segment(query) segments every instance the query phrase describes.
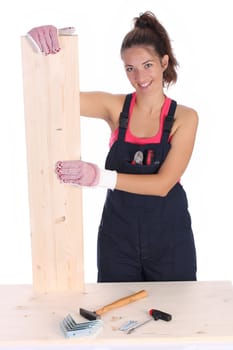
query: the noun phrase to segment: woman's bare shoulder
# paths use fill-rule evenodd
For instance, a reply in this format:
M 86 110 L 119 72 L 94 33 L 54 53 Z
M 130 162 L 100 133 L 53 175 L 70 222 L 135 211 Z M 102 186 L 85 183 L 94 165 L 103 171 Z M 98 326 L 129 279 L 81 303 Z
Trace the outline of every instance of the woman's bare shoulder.
M 175 134 L 178 129 L 182 128 L 190 128 L 194 130 L 196 130 L 198 125 L 198 114 L 196 110 L 190 107 L 184 105 L 178 104 L 176 109 L 173 127 L 172 126 L 171 136 Z
M 182 118 L 190 119 L 190 118 L 194 119 L 198 119 L 198 114 L 196 110 L 190 107 L 180 104 L 177 105 L 176 114 L 176 118 L 179 118 L 184 119 Z
M 108 112 L 108 116 L 107 120 L 112 130 L 114 130 L 118 127 L 120 114 L 122 110 L 126 95 L 127 94 L 119 94 L 105 93 L 101 93 L 102 95 L 103 100 Z

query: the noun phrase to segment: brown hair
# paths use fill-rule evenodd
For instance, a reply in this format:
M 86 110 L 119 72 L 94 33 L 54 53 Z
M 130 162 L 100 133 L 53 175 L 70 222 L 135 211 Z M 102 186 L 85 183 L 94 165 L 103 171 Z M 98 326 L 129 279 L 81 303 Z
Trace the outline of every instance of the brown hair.
M 177 82 L 177 75 L 176 68 L 178 67 L 178 63 L 174 55 L 171 45 L 170 39 L 168 33 L 152 12 L 146 11 L 148 12 L 143 13 L 138 17 L 134 18 L 134 27 L 124 38 L 121 47 L 121 55 L 124 50 L 130 48 L 134 46 L 152 46 L 161 59 L 166 53 L 169 57 L 169 61 L 167 69 L 163 73 L 164 84 L 168 84 Z

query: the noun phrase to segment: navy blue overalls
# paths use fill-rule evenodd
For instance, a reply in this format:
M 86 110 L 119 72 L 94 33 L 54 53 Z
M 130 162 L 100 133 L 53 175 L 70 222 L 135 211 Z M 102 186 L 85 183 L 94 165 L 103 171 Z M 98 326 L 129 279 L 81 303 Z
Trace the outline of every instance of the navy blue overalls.
M 129 282 L 152 281 L 175 281 L 196 280 L 196 254 L 186 194 L 179 181 L 165 197 L 135 194 L 118 190 L 108 190 L 98 234 L 97 256 L 98 274 L 98 282 Z M 176 107 L 176 102 L 172 100 L 167 117 L 165 118 L 162 136 L 160 143 L 138 145 L 133 143 L 125 142 L 125 135 L 128 122 L 128 115 L 132 94 L 128 94 L 126 98 L 120 118 L 118 139 L 114 143 L 110 149 L 105 164 L 106 169 L 115 170 L 120 173 L 145 174 L 157 173 L 170 148 L 169 136 L 174 119 L 174 115 Z M 150 165 L 140 164 L 131 164 L 135 154 L 139 149 L 146 158 L 148 150 L 153 150 L 154 158 Z

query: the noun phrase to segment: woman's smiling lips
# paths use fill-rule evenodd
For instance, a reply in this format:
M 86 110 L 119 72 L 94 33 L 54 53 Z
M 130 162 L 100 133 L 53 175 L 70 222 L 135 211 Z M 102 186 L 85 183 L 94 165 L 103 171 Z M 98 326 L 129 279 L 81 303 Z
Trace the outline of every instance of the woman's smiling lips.
M 151 85 L 152 81 L 144 83 L 137 83 L 137 84 L 139 87 L 144 89 L 145 88 L 146 88 Z

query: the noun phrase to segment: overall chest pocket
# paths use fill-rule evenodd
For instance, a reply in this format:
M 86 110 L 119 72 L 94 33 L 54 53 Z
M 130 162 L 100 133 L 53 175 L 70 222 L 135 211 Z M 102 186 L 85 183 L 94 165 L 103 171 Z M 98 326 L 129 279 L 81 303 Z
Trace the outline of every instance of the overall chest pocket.
M 120 166 L 122 173 L 139 174 L 150 174 L 157 173 L 160 167 L 161 163 L 159 148 L 157 146 L 157 150 L 154 146 L 153 148 L 148 147 L 146 148 L 134 149 L 130 149 L 124 154 L 126 155 L 122 160 Z

